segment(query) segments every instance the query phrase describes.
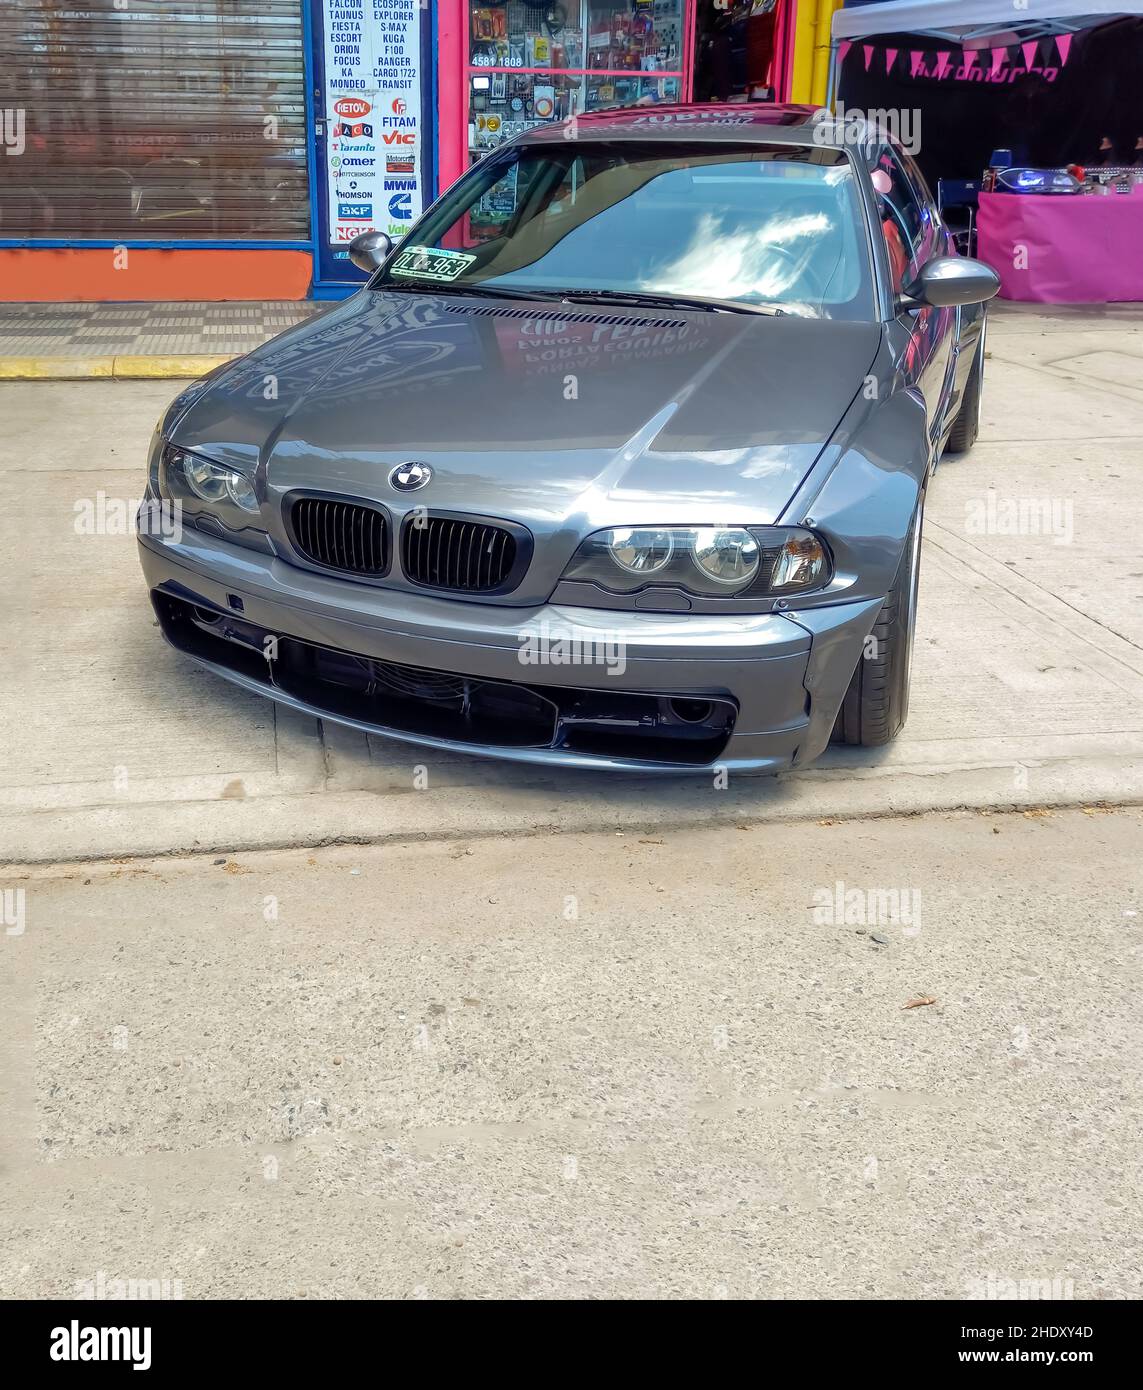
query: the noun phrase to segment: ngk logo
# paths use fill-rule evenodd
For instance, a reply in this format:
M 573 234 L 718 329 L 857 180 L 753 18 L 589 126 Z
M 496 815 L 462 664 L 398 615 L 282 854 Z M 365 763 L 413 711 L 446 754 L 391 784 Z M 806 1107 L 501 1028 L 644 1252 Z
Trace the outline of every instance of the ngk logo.
M 393 114 L 398 115 L 404 115 L 407 109 L 407 104 L 405 100 L 399 97 L 392 100 L 391 107 Z
M 344 97 L 337 100 L 334 104 L 334 111 L 339 115 L 347 117 L 364 116 L 370 112 L 372 108 L 370 103 L 364 99 L 352 97 Z

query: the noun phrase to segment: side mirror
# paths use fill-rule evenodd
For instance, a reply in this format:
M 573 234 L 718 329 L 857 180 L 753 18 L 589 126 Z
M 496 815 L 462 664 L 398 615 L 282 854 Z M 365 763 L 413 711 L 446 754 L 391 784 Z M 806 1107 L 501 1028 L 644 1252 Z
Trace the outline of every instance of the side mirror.
M 366 273 L 371 275 L 383 262 L 393 249 L 393 242 L 386 233 L 379 231 L 368 231 L 360 234 L 351 240 L 348 246 L 349 258 L 353 264 Z
M 937 307 L 952 307 L 982 303 L 994 297 L 1000 289 L 1000 278 L 992 268 L 980 261 L 962 257 L 940 257 L 930 261 L 922 267 L 916 279 L 905 288 L 905 307 L 912 307 L 921 304 Z

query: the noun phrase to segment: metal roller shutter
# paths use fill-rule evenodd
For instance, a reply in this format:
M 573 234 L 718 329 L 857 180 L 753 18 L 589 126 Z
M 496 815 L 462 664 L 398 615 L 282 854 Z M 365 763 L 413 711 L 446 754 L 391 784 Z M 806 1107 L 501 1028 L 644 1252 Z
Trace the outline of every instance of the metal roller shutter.
M 43 238 L 309 240 L 301 0 L 40 0 L 0 0 L 0 68 L 7 151 L 0 153 L 0 238 Z M 13 135 L 22 119 L 24 152 L 16 155 Z

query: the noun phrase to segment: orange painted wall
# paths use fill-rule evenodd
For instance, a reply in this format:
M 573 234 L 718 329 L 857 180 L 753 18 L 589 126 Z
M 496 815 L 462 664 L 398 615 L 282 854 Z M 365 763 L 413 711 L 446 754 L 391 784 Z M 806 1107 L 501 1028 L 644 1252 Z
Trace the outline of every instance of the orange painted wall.
M 314 265 L 309 252 L 286 250 L 186 250 L 128 249 L 126 266 L 117 270 L 113 248 L 0 248 L 0 300 L 5 302 L 299 300 L 308 296 Z

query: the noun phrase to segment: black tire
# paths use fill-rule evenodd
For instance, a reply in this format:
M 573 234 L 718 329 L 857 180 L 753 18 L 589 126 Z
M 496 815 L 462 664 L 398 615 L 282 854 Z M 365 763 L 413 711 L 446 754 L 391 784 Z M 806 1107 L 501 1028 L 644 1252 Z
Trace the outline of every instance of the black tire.
M 894 583 L 886 597 L 870 637 L 876 640 L 870 650 L 868 642 L 853 674 L 835 722 L 831 741 L 854 746 L 875 747 L 886 745 L 895 738 L 907 719 L 920 562 L 920 540 L 923 517 L 923 497 L 909 531 Z
M 978 436 L 983 385 L 986 325 L 982 325 L 979 339 L 961 403 L 946 445 L 946 453 L 960 454 L 970 451 Z

